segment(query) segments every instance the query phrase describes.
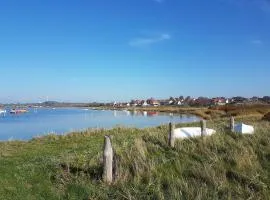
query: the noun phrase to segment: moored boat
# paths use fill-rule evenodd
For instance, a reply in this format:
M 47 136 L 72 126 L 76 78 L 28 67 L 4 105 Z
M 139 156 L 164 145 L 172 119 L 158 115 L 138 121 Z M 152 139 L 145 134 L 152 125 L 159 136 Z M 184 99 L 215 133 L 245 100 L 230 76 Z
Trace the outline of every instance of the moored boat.
M 0 114 L 5 114 L 6 112 L 6 110 L 0 109 Z
M 17 114 L 29 112 L 25 109 L 12 109 L 11 111 L 10 109 L 10 114 Z

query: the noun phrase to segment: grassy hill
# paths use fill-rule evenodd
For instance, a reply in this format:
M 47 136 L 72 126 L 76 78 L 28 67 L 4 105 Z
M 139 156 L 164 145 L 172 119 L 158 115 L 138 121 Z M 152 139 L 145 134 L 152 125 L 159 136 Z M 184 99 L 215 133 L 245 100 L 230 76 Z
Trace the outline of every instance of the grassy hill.
M 252 118 L 238 118 L 237 121 L 242 121 L 254 125 L 256 130 L 255 135 L 238 135 L 230 134 L 227 129 L 228 119 L 208 121 L 207 127 L 216 129 L 218 133 L 210 137 L 185 140 L 178 140 L 174 149 L 168 147 L 167 142 L 168 126 L 161 126 L 153 128 L 141 129 L 115 128 L 111 130 L 90 130 L 86 132 L 74 133 L 64 136 L 49 135 L 42 138 L 36 138 L 27 142 L 20 141 L 0 142 L 0 199 L 6 200 L 27 199 L 77 199 L 157 199 L 269 199 L 270 191 L 270 123 L 254 117 Z M 106 185 L 101 180 L 102 170 L 101 163 L 104 135 L 112 135 L 112 140 L 117 158 L 116 179 L 113 185 Z M 177 126 L 194 126 L 194 124 L 182 124 Z

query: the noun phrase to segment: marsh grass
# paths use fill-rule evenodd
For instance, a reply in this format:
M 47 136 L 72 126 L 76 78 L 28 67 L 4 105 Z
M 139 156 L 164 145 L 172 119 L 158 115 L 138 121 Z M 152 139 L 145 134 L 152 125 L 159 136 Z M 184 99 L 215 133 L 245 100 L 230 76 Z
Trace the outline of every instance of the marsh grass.
M 255 126 L 255 135 L 240 135 L 229 133 L 228 125 L 229 119 L 207 121 L 207 126 L 216 129 L 218 133 L 210 137 L 181 140 L 177 140 L 175 148 L 170 148 L 167 144 L 167 135 L 169 130 L 167 126 L 161 126 L 153 128 L 139 129 L 132 129 L 120 127 L 109 130 L 90 130 L 78 133 L 74 133 L 64 136 L 51 135 L 41 138 L 36 138 L 26 142 L 19 141 L 5 142 L 0 142 L 0 195 L 0 199 L 135 199 L 268 199 L 270 195 L 270 123 L 266 121 L 261 121 L 258 117 L 237 117 L 235 121 L 242 121 Z M 117 163 L 114 184 L 110 186 L 106 185 L 101 181 L 102 171 L 102 151 L 104 135 L 111 135 Z M 177 127 L 186 126 L 199 126 L 198 122 L 190 124 L 178 124 Z
M 190 106 L 192 107 L 176 106 L 161 106 L 155 107 L 149 106 L 151 107 L 130 107 L 124 108 L 104 107 L 100 107 L 97 109 L 106 109 L 111 110 L 117 109 L 121 110 L 126 109 L 132 112 L 133 111 L 135 110 L 139 112 L 148 111 L 162 112 L 171 113 L 186 114 L 190 114 L 195 115 L 208 120 L 226 118 L 232 116 L 239 117 L 243 116 L 243 117 L 247 116 L 251 117 L 255 116 L 256 117 L 261 117 L 265 115 L 266 113 L 270 112 L 270 105 L 268 104 L 239 104 L 241 105 L 233 104 L 229 104 L 221 106 L 200 107 L 196 107 Z

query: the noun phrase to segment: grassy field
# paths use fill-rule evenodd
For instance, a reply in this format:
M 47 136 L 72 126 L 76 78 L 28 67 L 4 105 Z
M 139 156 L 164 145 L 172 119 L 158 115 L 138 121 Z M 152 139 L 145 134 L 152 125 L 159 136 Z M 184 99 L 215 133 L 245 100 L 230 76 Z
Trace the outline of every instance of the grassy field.
M 0 142 L 0 199 L 6 200 L 37 199 L 72 199 L 76 200 L 97 199 L 198 199 L 270 199 L 270 123 L 262 120 L 258 117 L 235 118 L 240 121 L 255 125 L 255 135 L 237 135 L 229 133 L 227 127 L 228 119 L 208 121 L 207 126 L 218 131 L 212 137 L 178 140 L 174 149 L 168 147 L 167 142 L 168 126 L 162 126 L 144 129 L 115 128 L 110 130 L 90 130 L 86 132 L 75 133 L 64 136 L 49 135 L 42 138 L 36 138 L 27 142 L 20 141 Z M 113 185 L 106 185 L 101 181 L 102 171 L 102 152 L 104 135 L 111 135 L 114 149 L 117 157 L 116 179 Z M 176 126 L 193 126 L 198 124 L 180 124 Z

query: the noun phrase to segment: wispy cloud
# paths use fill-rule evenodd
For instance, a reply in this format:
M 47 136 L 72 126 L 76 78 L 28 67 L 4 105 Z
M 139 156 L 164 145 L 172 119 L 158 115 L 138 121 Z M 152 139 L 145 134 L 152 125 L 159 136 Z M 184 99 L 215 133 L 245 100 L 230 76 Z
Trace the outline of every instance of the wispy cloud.
M 162 34 L 156 34 L 152 36 L 146 36 L 132 39 L 129 43 L 130 46 L 137 47 L 144 47 L 149 46 L 153 44 L 161 42 L 167 40 L 171 39 L 171 35 L 166 33 Z
M 259 0 L 260 4 L 259 5 L 262 10 L 268 12 L 270 12 L 270 1 L 268 0 Z
M 263 11 L 270 12 L 270 0 L 222 0 L 220 1 L 228 2 L 234 4 L 235 4 L 242 7 L 243 6 L 251 6 L 255 8 L 259 9 Z
M 164 2 L 164 0 L 152 0 L 158 3 L 160 3 Z
M 262 40 L 260 40 L 256 39 L 258 40 L 253 40 L 252 39 L 251 44 L 256 45 L 262 45 L 263 44 Z

